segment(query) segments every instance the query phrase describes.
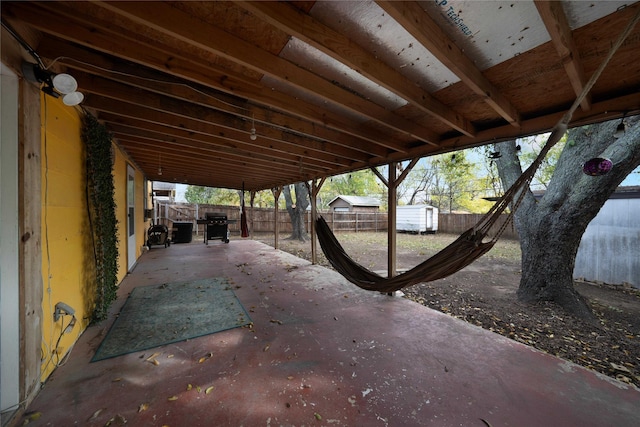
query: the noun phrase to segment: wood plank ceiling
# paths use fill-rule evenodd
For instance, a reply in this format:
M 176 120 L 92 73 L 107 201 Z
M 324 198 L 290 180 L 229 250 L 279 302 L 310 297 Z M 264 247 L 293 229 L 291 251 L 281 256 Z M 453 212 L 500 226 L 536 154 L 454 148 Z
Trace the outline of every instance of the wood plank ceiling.
M 461 1 L 440 0 L 424 2 L 369 1 L 349 2 L 219 2 L 85 1 L 2 2 L 2 22 L 36 51 L 51 71 L 72 73 L 85 97 L 82 107 L 104 122 L 122 148 L 151 180 L 238 189 L 259 190 L 418 157 L 441 153 L 549 130 L 570 105 L 640 5 L 636 2 Z M 573 125 L 597 122 L 640 112 L 640 28 L 635 28 L 574 117 Z

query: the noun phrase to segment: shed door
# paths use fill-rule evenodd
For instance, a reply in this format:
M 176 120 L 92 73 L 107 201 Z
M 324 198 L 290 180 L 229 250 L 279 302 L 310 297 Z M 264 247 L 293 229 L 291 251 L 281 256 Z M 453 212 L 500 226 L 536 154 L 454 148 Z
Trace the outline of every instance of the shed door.
M 128 271 L 132 270 L 136 262 L 136 246 L 135 223 L 135 170 L 129 165 L 127 165 L 127 249 Z

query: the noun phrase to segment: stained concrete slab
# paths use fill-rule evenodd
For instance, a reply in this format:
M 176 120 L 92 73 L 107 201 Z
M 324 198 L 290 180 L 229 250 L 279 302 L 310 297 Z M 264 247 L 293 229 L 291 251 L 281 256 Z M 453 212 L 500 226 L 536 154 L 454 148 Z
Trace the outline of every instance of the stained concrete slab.
M 86 329 L 65 364 L 56 369 L 28 410 L 41 412 L 41 418 L 29 424 L 36 426 L 105 426 L 110 420 L 135 426 L 607 426 L 640 426 L 640 390 L 420 305 L 405 299 L 363 291 L 348 283 L 339 274 L 252 240 L 233 240 L 228 244 L 184 244 L 150 250 L 141 257 L 134 271 L 125 278 L 109 320 Z M 224 277 L 230 280 L 253 322 L 252 327 L 240 328 L 98 362 L 88 363 L 130 291 L 137 286 L 175 282 L 208 277 Z

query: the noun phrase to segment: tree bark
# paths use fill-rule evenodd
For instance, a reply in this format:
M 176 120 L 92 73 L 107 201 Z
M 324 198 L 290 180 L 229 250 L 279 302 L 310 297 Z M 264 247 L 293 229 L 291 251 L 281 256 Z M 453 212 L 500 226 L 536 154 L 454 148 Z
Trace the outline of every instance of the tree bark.
M 587 126 L 568 131 L 567 141 L 545 193 L 537 200 L 529 189 L 513 218 L 519 235 L 522 254 L 522 275 L 517 295 L 519 300 L 529 304 L 544 301 L 553 301 L 575 316 L 591 321 L 596 321 L 587 302 L 574 288 L 573 275 L 575 259 L 582 236 L 587 226 L 625 177 L 640 164 L 640 125 L 638 117 L 626 119 L 627 130 L 624 136 L 615 140 L 613 136 L 618 121 Z M 522 172 L 516 149 L 515 141 L 506 141 L 495 146 L 502 156 L 496 161 L 503 186 L 508 188 Z M 614 167 L 607 175 L 591 176 L 582 173 L 582 164 L 593 157 L 603 157 L 612 160 Z
M 287 210 L 289 214 L 292 226 L 292 233 L 289 239 L 294 240 L 306 241 L 308 237 L 306 230 L 305 218 L 305 214 L 310 202 L 308 190 L 304 183 L 301 182 L 294 185 L 296 202 L 293 202 L 290 186 L 284 186 L 283 191 Z

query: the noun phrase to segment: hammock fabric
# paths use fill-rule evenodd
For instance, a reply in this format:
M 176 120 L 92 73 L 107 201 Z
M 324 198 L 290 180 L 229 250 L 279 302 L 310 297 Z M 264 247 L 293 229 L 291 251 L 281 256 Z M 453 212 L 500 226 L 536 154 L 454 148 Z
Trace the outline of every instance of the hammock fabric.
M 556 127 L 536 159 L 481 219 L 476 225 L 465 232 L 457 239 L 442 250 L 410 270 L 393 277 L 383 277 L 367 269 L 352 259 L 344 250 L 322 216 L 316 219 L 316 229 L 319 242 L 326 257 L 334 268 L 348 280 L 363 289 L 382 292 L 391 292 L 420 283 L 442 279 L 459 271 L 473 262 L 491 249 L 502 234 L 512 219 L 513 214 L 521 202 L 530 183 L 549 150 L 557 143 L 566 131 L 566 124 L 560 122 Z M 498 220 L 510 205 L 513 205 L 509 216 L 488 241 L 484 241 Z

